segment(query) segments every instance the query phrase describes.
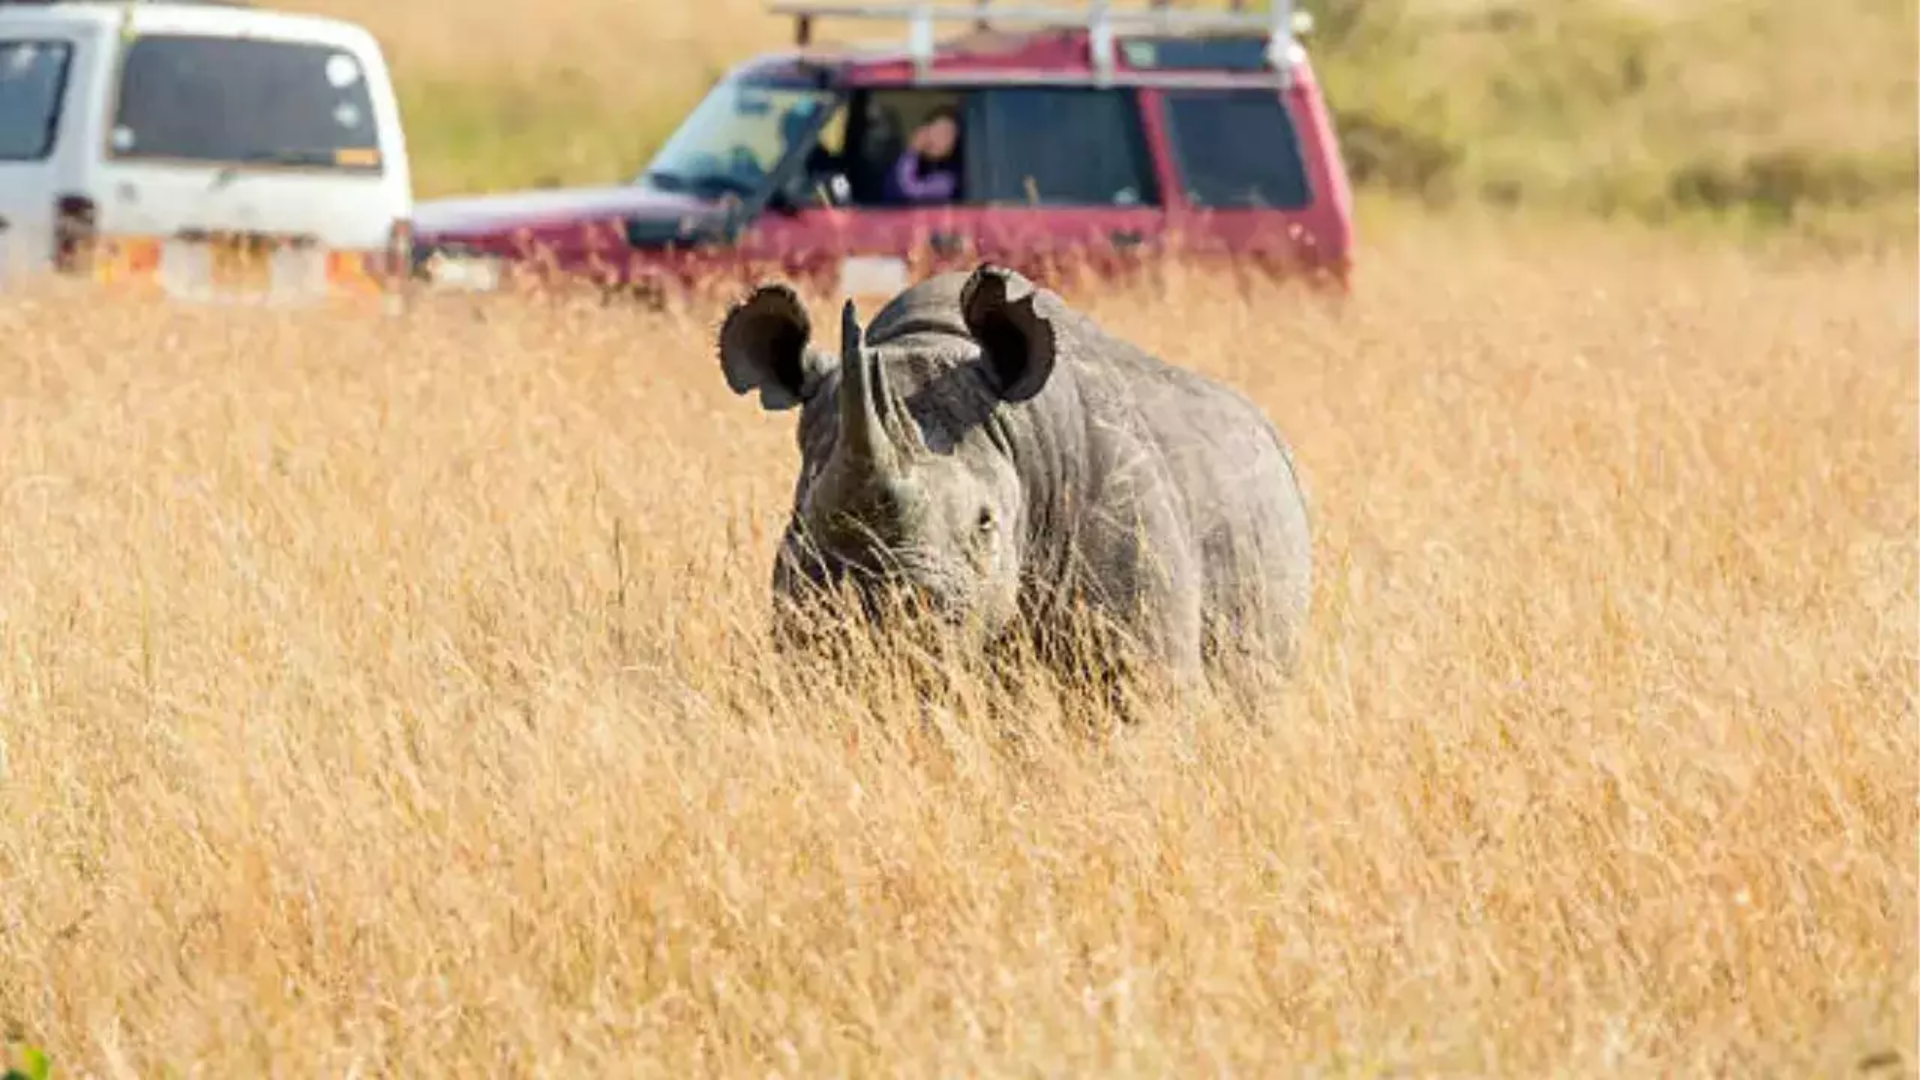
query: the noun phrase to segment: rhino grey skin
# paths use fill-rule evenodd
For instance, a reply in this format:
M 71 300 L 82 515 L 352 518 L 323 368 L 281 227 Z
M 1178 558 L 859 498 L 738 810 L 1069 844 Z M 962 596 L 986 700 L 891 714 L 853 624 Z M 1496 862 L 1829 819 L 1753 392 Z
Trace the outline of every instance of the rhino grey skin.
M 1119 632 L 1103 642 L 1141 650 L 1186 686 L 1226 649 L 1289 669 L 1311 596 L 1311 552 L 1306 502 L 1284 441 L 1259 409 L 1238 393 L 1117 339 L 1015 271 L 989 264 L 922 280 L 887 303 L 863 335 L 851 300 L 845 304 L 839 357 L 815 347 L 809 316 L 792 288 L 766 283 L 730 309 L 718 333 L 718 353 L 725 378 L 736 395 L 758 390 L 763 408 L 776 412 L 800 406 L 797 440 L 802 457 L 791 516 L 773 567 L 775 597 L 800 600 L 810 587 L 850 579 L 863 599 L 888 589 L 907 593 L 985 646 L 1023 626 L 1043 641 L 1062 630 L 1077 607 Z M 1115 671 L 1140 658 L 1106 653 Z

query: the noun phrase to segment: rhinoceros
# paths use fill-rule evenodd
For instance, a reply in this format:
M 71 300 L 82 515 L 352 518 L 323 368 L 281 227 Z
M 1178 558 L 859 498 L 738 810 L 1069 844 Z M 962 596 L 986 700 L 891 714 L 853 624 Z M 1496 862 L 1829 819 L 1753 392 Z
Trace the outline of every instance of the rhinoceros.
M 1036 640 L 1060 640 L 1075 617 L 1097 616 L 1106 675 L 1148 660 L 1183 686 L 1203 678 L 1210 659 L 1231 650 L 1288 671 L 1293 665 L 1312 586 L 1308 508 L 1289 447 L 1263 412 L 1245 396 L 1121 340 L 1016 270 L 988 263 L 923 279 L 888 301 L 863 332 L 853 300 L 845 301 L 838 350 L 818 348 L 808 312 L 791 285 L 765 282 L 727 309 L 716 348 L 726 383 L 737 396 L 756 391 L 766 411 L 798 410 L 799 477 L 771 579 L 776 602 L 799 600 L 820 586 L 852 585 L 855 595 L 906 594 L 982 647 L 1024 631 Z

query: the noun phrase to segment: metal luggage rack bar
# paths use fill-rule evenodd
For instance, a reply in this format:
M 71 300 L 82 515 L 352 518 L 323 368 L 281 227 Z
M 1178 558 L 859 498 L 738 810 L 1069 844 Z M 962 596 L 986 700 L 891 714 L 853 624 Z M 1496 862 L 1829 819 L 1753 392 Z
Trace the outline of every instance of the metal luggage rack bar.
M 50 7 L 60 4 L 77 4 L 99 6 L 111 5 L 126 8 L 145 5 L 155 0 L 0 0 L 0 8 L 19 7 Z M 253 0 L 166 0 L 166 2 L 185 6 L 208 7 L 255 8 Z
M 1243 12 L 1240 0 L 1233 0 L 1232 10 L 1172 9 L 1162 0 L 1152 0 L 1151 7 L 1114 10 L 1109 0 L 1094 0 L 1085 7 L 1016 5 L 994 6 L 984 0 L 972 5 L 939 5 L 926 1 L 896 4 L 826 3 L 809 0 L 771 0 L 769 11 L 795 19 L 795 44 L 804 47 L 811 43 L 814 21 L 824 18 L 870 21 L 903 21 L 908 24 L 907 49 L 914 65 L 916 82 L 931 80 L 936 47 L 932 26 L 938 22 L 969 22 L 982 31 L 998 24 L 1017 24 L 1039 30 L 1083 30 L 1088 33 L 1090 60 L 1097 82 L 1110 82 L 1115 75 L 1115 41 L 1117 34 L 1162 34 L 1233 31 L 1262 33 L 1267 37 L 1266 58 L 1284 85 L 1290 78 L 1298 47 L 1296 35 L 1311 25 L 1306 12 L 1295 13 L 1293 0 L 1270 0 L 1267 13 Z

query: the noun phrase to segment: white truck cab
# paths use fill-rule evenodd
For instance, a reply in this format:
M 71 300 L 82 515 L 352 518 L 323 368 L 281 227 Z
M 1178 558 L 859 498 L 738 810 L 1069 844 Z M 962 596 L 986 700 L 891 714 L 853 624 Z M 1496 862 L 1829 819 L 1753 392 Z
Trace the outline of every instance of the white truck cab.
M 223 0 L 0 0 L 0 291 L 46 270 L 186 300 L 297 302 L 346 293 L 378 293 L 406 273 L 413 210 L 409 160 L 397 102 L 382 51 L 370 32 L 341 20 L 263 10 Z

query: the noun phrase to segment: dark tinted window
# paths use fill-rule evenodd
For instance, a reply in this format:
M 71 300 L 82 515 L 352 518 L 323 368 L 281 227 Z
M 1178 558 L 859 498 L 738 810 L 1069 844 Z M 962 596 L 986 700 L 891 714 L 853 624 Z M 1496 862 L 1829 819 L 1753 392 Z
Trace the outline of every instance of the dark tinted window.
M 1305 206 L 1310 200 L 1310 191 L 1300 148 L 1288 110 L 1275 91 L 1266 89 L 1169 91 L 1163 96 L 1169 136 L 1187 198 L 1197 205 L 1214 208 L 1290 209 Z
M 1017 88 L 979 91 L 977 111 L 983 130 L 965 133 L 968 156 L 979 155 L 978 189 L 968 201 L 1063 206 L 1132 206 L 1158 203 L 1135 100 L 1131 91 L 1075 88 Z
M 1258 71 L 1268 68 L 1268 43 L 1265 37 L 1177 37 L 1163 38 L 1139 37 L 1120 40 L 1117 46 L 1129 66 L 1139 69 Z
M 72 47 L 64 42 L 30 41 L 0 41 L 0 160 L 13 161 L 39 160 L 52 153 Z
M 379 171 L 378 132 L 364 69 L 353 54 L 320 44 L 209 37 L 146 35 L 135 40 L 126 53 L 111 147 L 115 156 Z

